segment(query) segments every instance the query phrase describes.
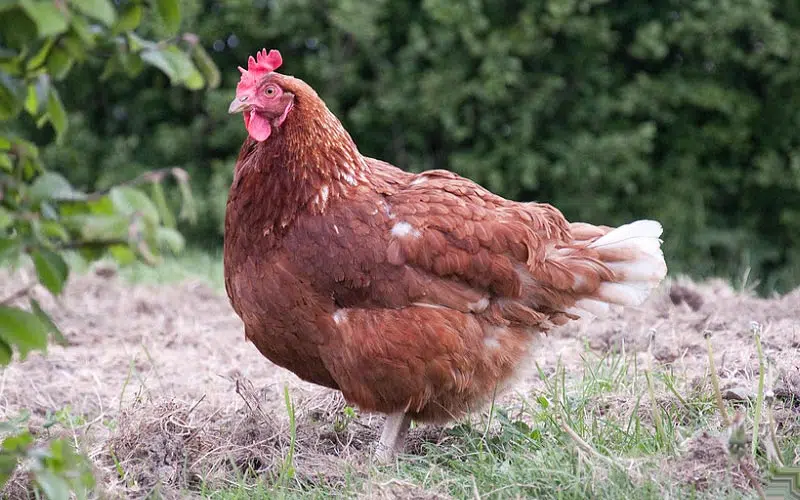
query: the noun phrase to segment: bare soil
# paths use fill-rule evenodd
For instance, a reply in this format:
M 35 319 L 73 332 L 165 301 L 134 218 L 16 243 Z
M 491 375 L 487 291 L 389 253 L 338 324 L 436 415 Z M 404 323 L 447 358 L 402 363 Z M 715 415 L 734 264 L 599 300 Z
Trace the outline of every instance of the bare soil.
M 41 427 L 49 414 L 66 408 L 79 419 L 66 434 L 76 438 L 93 459 L 102 493 L 110 497 L 142 498 L 154 491 L 166 497 L 182 497 L 202 482 L 219 488 L 236 481 L 234 470 L 280 475 L 291 437 L 283 387 L 289 387 L 298 421 L 295 455 L 297 474 L 311 481 L 342 482 L 347 473 L 368 471 L 371 447 L 380 430 L 381 416 L 360 414 L 350 422 L 339 394 L 308 384 L 265 360 L 244 338 L 241 323 L 231 309 L 224 294 L 199 281 L 166 286 L 128 284 L 112 273 L 101 272 L 72 277 L 63 296 L 56 300 L 39 287 L 32 292 L 68 337 L 69 347 L 51 346 L 47 355 L 34 354 L 0 372 L 0 418 L 17 416 L 24 408 L 32 412 L 31 422 L 43 437 L 50 432 Z M 758 365 L 752 331 L 761 327 L 764 350 L 773 368 L 768 384 L 779 400 L 800 399 L 800 290 L 768 300 L 735 291 L 720 280 L 699 284 L 684 280 L 665 284 L 645 306 L 597 320 L 571 324 L 538 341 L 535 360 L 545 373 L 552 373 L 560 362 L 579 377 L 586 351 L 635 353 L 641 365 L 670 365 L 677 376 L 706 388 L 708 365 L 704 334 L 710 334 L 723 390 L 739 398 L 756 392 Z M 673 466 L 686 476 L 678 479 L 699 484 L 716 474 L 725 450 L 704 444 L 708 436 L 700 434 Z M 423 491 L 402 482 L 375 482 L 364 492 L 367 498 L 445 498 L 440 492 Z M 542 389 L 538 374 L 523 374 L 503 399 L 508 404 Z M 0 274 L 0 297 L 6 297 L 31 278 L 29 270 Z M 800 409 L 785 404 L 775 416 L 779 426 L 800 434 Z M 409 449 L 413 452 L 421 442 L 443 440 L 441 429 L 425 427 L 413 430 Z M 615 411 L 627 411 L 632 402 L 623 397 L 601 402 Z M 12 497 L 21 495 L 25 479 L 17 476 L 5 493 Z

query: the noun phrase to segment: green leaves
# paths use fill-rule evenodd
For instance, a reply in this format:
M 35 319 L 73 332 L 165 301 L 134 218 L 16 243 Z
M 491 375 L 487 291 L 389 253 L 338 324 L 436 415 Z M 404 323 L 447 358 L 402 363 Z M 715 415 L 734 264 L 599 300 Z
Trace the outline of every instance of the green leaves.
M 45 444 L 37 443 L 30 430 L 19 430 L 5 437 L 0 448 L 0 489 L 4 485 L 21 461 L 27 467 L 36 485 L 49 500 L 69 500 L 72 491 L 80 493 L 78 498 L 86 498 L 86 491 L 95 485 L 91 472 L 91 468 L 86 458 L 79 455 L 68 440 L 58 439 Z
M 56 295 L 60 294 L 68 277 L 69 269 L 63 258 L 58 254 L 47 249 L 34 249 L 31 254 L 35 267 L 39 281 L 52 293 Z
M 179 28 L 181 18 L 180 9 L 180 4 L 178 0 L 153 0 L 157 11 L 168 34 L 174 34 Z
M 58 344 L 64 346 L 68 345 L 68 341 L 58 327 L 41 307 L 38 301 L 34 299 L 30 299 L 31 311 L 35 314 L 53 337 Z
M 57 140 L 61 141 L 66 130 L 67 126 L 67 116 L 62 102 L 55 88 L 51 88 L 48 95 L 47 108 L 49 119 L 55 130 L 57 135 Z
M 132 254 L 153 263 L 162 249 L 178 251 L 184 246 L 183 238 L 175 230 L 177 223 L 161 181 L 171 171 L 178 180 L 182 200 L 180 219 L 193 219 L 194 213 L 187 175 L 177 168 L 135 182 L 150 182 L 152 199 L 135 185 L 115 187 L 108 192 L 89 196 L 73 188 L 63 175 L 46 170 L 33 143 L 16 137 L 12 139 L 0 136 L 0 171 L 5 175 L 0 205 L 0 263 L 15 258 L 22 253 L 30 253 L 39 281 L 54 294 L 61 293 L 69 273 L 68 266 L 59 252 L 61 248 L 74 248 L 87 258 L 98 258 L 110 249 L 112 255 L 127 261 Z M 164 72 L 173 84 L 195 89 L 219 84 L 219 71 L 195 37 L 186 35 L 164 42 L 147 40 L 132 32 L 142 24 L 146 10 L 140 2 L 129 2 L 118 13 L 111 0 L 11 0 L 0 4 L 0 38 L 5 46 L 0 49 L 0 120 L 13 119 L 23 110 L 33 118 L 38 127 L 51 123 L 57 144 L 63 144 L 68 128 L 68 115 L 55 82 L 66 77 L 75 64 L 85 60 L 98 47 L 104 47 L 100 57 L 108 57 L 106 76 L 121 73 L 135 76 L 146 63 Z M 176 32 L 180 23 L 180 7 L 177 1 L 153 1 L 154 10 L 168 32 Z
M 25 89 L 21 82 L 17 79 L 4 72 L 0 72 L 0 121 L 12 118 L 23 108 L 23 101 L 26 95 Z
M 37 27 L 39 37 L 43 38 L 58 35 L 67 31 L 69 24 L 69 13 L 55 2 L 46 0 L 20 0 L 19 5 L 23 9 L 30 19 L 34 21 Z
M 11 361 L 13 356 L 13 352 L 10 344 L 4 340 L 0 338 L 0 366 L 8 365 Z
M 151 48 L 143 50 L 140 55 L 143 60 L 149 64 L 163 71 L 170 79 L 173 85 L 183 85 L 192 90 L 197 90 L 203 87 L 205 82 L 203 76 L 194 65 L 191 58 L 185 53 L 176 47 L 171 46 L 164 49 L 158 48 Z
M 59 81 L 66 77 L 74 62 L 74 60 L 67 49 L 56 46 L 51 51 L 47 60 L 47 70 L 55 81 Z M 68 41 L 64 44 L 68 46 Z M 75 48 L 76 53 L 79 49 Z
M 124 262 L 135 256 L 155 263 L 161 248 L 180 252 L 185 242 L 175 228 L 177 224 L 160 181 L 172 170 L 133 181 L 151 184 L 155 203 L 140 189 L 132 185 L 114 187 L 107 193 L 86 194 L 75 189 L 63 175 L 45 169 L 35 144 L 20 137 L 0 135 L 0 258 L 1 265 L 25 253 L 31 257 L 38 281 L 54 295 L 62 293 L 69 276 L 69 267 L 62 254 L 63 249 L 74 248 L 90 258 L 99 258 L 107 252 Z M 33 118 L 37 126 L 52 125 L 57 143 L 62 143 L 68 130 L 68 115 L 55 82 L 66 77 L 75 63 L 85 60 L 99 46 L 116 50 L 111 59 L 126 72 L 142 64 L 142 58 L 166 73 L 174 83 L 196 89 L 204 86 L 205 78 L 195 65 L 193 57 L 203 62 L 203 72 L 218 81 L 213 62 L 193 43 L 182 41 L 185 51 L 172 42 L 161 43 L 142 39 L 132 32 L 142 23 L 144 11 L 140 3 L 129 3 L 119 16 L 111 0 L 11 0 L 0 4 L 0 39 L 5 47 L 0 48 L 0 122 L 15 118 L 23 111 Z M 31 349 L 45 349 L 48 335 L 65 340 L 37 301 L 30 300 L 31 312 L 6 305 L 0 306 L 0 364 L 8 364 L 15 349 L 24 357 Z M 154 4 L 165 27 L 171 31 L 177 30 L 181 18 L 177 1 L 159 1 Z M 45 467 L 37 477 L 41 487 L 48 495 L 61 495 L 68 490 L 60 477 Z M 185 172 L 175 169 L 186 208 L 190 205 L 191 197 Z M 26 129 L 12 124 L 4 129 Z M 95 52 L 101 57 L 107 57 L 106 52 Z M 132 45 L 121 43 L 126 38 Z
M 46 350 L 49 326 L 44 324 L 37 315 L 14 307 L 0 305 L 0 366 L 10 363 L 11 346 L 16 348 L 24 359 L 31 350 Z
M 183 250 L 185 244 L 183 236 L 173 228 L 175 222 L 174 217 L 167 205 L 159 180 L 153 179 L 152 186 L 155 203 L 141 190 L 125 186 L 112 189 L 109 195 L 111 202 L 117 213 L 122 215 L 124 219 L 118 216 L 107 216 L 103 218 L 94 218 L 83 228 L 92 227 L 92 223 L 96 225 L 106 225 L 105 230 L 122 232 L 123 227 L 130 247 L 136 254 L 147 262 L 156 263 L 158 259 L 158 253 L 162 248 L 177 253 Z M 115 251 L 120 258 L 124 259 L 128 256 L 119 249 Z M 162 213 L 166 215 L 168 223 L 161 225 Z
M 195 43 L 191 52 L 193 60 L 207 82 L 207 88 L 217 88 L 221 82 L 221 78 L 219 70 L 207 52 L 200 43 Z
M 110 255 L 123 265 L 138 259 L 155 264 L 162 250 L 177 252 L 184 247 L 184 239 L 176 229 L 176 219 L 161 181 L 169 175 L 177 179 L 183 201 L 182 215 L 193 215 L 188 177 L 182 169 L 160 170 L 103 192 L 87 194 L 78 190 L 62 175 L 47 168 L 60 167 L 68 156 L 51 156 L 52 148 L 40 155 L 38 144 L 50 138 L 58 145 L 66 145 L 69 121 L 62 94 L 69 105 L 75 98 L 59 92 L 59 82 L 69 77 L 72 67 L 86 61 L 107 61 L 102 77 L 114 77 L 117 86 L 124 78 L 137 75 L 147 63 L 165 72 L 173 84 L 195 89 L 219 84 L 219 74 L 212 60 L 190 36 L 177 36 L 165 41 L 143 39 L 133 31 L 145 23 L 147 32 L 176 33 L 180 25 L 179 1 L 159 0 L 153 2 L 154 9 L 145 9 L 140 1 L 126 2 L 118 13 L 113 0 L 0 0 L 0 131 L 0 182 L 0 265 L 17 262 L 22 255 L 29 254 L 39 283 L 55 296 L 63 292 L 71 270 L 63 254 L 69 249 L 90 260 Z M 34 494 L 54 500 L 86 498 L 85 491 L 94 485 L 90 467 L 68 441 L 57 440 L 44 444 L 15 422 L 0 422 L 3 439 L 0 449 L 0 490 L 17 467 L 24 467 L 34 486 Z M 22 360 L 33 350 L 45 351 L 49 336 L 65 347 L 68 343 L 48 314 L 35 299 L 29 297 L 30 311 L 7 304 L 0 305 L 0 368 L 11 362 L 16 352 Z M 23 300 L 36 282 L 19 287 L 8 302 Z M 164 31 L 146 23 L 145 12 L 157 12 Z M 30 123 L 41 129 L 49 123 L 56 134 L 41 134 Z M 137 185 L 147 183 L 154 201 Z M 36 134 L 36 143 L 25 139 L 25 133 Z M 100 86 L 94 74 L 91 85 Z M 24 120 L 15 120 L 24 112 Z M 127 172 L 128 164 L 119 169 Z
M 59 173 L 47 171 L 43 173 L 34 180 L 28 191 L 29 200 L 33 203 L 37 203 L 45 200 L 68 201 L 77 201 L 86 199 L 86 195 L 74 189 L 64 176 Z
M 110 193 L 110 198 L 116 210 L 120 213 L 128 217 L 132 217 L 136 214 L 140 215 L 148 224 L 157 225 L 160 219 L 158 210 L 151 200 L 141 191 L 131 187 L 124 186 L 113 188 Z
M 11 212 L 1 206 L 0 207 L 0 231 L 1 231 L 9 227 L 13 223 L 14 219 Z
M 22 432 L 12 436 L 10 436 L 4 439 L 2 443 L 2 450 L 8 452 L 21 452 L 27 449 L 34 441 L 33 437 L 30 433 Z
M 192 90 L 200 89 L 208 82 L 209 87 L 216 87 L 219 82 L 219 71 L 195 39 L 183 35 L 165 43 L 141 39 L 134 32 L 145 20 L 145 9 L 141 2 L 129 2 L 118 12 L 111 0 L 66 0 L 60 3 L 49 0 L 10 0 L 0 7 L 0 28 L 4 47 L 0 49 L 0 68 L 9 70 L 8 74 L 0 71 L 0 76 L 17 76 L 22 72 L 41 72 L 44 68 L 56 82 L 64 79 L 75 63 L 84 61 L 87 54 L 100 43 L 115 50 L 108 59 L 104 78 L 122 70 L 133 77 L 140 71 L 143 59 L 167 74 L 174 85 L 182 85 Z M 30 114 L 35 115 L 44 109 L 40 104 L 46 101 L 48 118 L 61 140 L 66 129 L 66 114 L 57 91 L 37 102 L 33 92 L 23 88 L 21 92 Z M 181 19 L 180 1 L 175 0 L 151 0 L 152 12 L 157 14 L 167 35 L 177 34 Z M 0 82 L 0 120 L 11 118 L 21 109 L 19 84 L 6 79 Z M 118 35 L 126 36 L 131 44 L 120 43 L 122 39 L 113 39 Z M 20 51 L 4 50 L 6 45 Z M 43 123 L 41 116 L 36 116 L 38 123 Z
M 175 218 L 167 202 L 163 186 L 160 182 L 151 182 L 151 197 L 157 208 L 160 217 L 163 221 L 163 225 L 168 228 L 175 228 L 176 223 Z
M 124 240 L 127 238 L 130 221 L 129 217 L 115 214 L 113 215 L 99 215 L 89 215 L 83 216 L 78 219 L 81 227 L 81 237 L 88 241 L 101 241 L 105 239 L 111 239 Z
M 0 265 L 5 265 L 9 262 L 15 261 L 21 253 L 21 244 L 16 238 L 5 236 L 7 237 L 0 237 Z
M 114 33 L 122 33 L 135 30 L 138 27 L 142 20 L 143 9 L 141 4 L 136 3 L 131 3 L 125 8 L 114 27 Z
M 182 235 L 174 229 L 165 227 L 159 227 L 156 232 L 156 237 L 158 245 L 167 249 L 176 254 L 181 252 L 185 246 L 185 241 Z
M 37 483 L 49 500 L 69 500 L 70 496 L 70 490 L 69 485 L 65 478 L 57 475 L 47 470 L 42 470 L 37 478 Z
M 44 96 L 40 94 L 38 86 L 35 84 L 31 84 L 28 86 L 28 90 L 24 105 L 25 109 L 29 114 L 34 116 L 38 114 L 44 100 Z
M 116 12 L 112 3 L 108 0 L 70 0 L 70 3 L 80 12 L 90 17 L 98 20 L 107 26 L 112 26 L 116 21 Z

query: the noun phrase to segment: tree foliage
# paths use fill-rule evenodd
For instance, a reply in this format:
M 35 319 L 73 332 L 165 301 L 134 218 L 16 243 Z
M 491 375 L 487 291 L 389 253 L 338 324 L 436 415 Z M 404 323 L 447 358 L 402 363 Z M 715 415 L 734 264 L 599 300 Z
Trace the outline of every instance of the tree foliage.
M 521 200 L 551 201 L 570 218 L 613 225 L 641 217 L 657 218 L 665 224 L 665 247 L 672 271 L 740 276 L 750 266 L 770 290 L 800 283 L 798 239 L 800 232 L 800 93 L 800 5 L 788 0 L 666 0 L 654 3 L 595 0 L 544 0 L 539 2 L 462 0 L 306 0 L 206 2 L 187 0 L 182 3 L 186 27 L 204 39 L 223 74 L 221 90 L 193 96 L 170 85 L 164 75 L 147 71 L 134 81 L 110 79 L 100 89 L 88 84 L 101 67 L 90 65 L 67 82 L 76 124 L 67 144 L 50 148 L 46 152 L 76 184 L 103 188 L 125 173 L 121 166 L 177 165 L 192 173 L 205 224 L 189 235 L 196 241 L 219 245 L 224 202 L 233 162 L 244 135 L 242 123 L 224 114 L 239 75 L 235 68 L 261 47 L 279 48 L 284 56 L 284 70 L 311 83 L 347 126 L 364 153 L 384 158 L 406 169 L 448 168 L 460 172 L 504 195 Z
M 194 216 L 188 173 L 177 167 L 142 172 L 139 176 L 95 190 L 77 189 L 67 178 L 71 173 L 66 164 L 44 158 L 40 146 L 66 148 L 70 119 L 64 89 L 82 65 L 92 68 L 102 67 L 98 77 L 121 81 L 134 78 L 151 66 L 167 76 L 169 84 L 192 90 L 216 86 L 220 75 L 194 34 L 178 34 L 181 5 L 174 0 L 120 2 L 119 9 L 109 0 L 80 0 L 60 1 L 11 0 L 0 2 L 0 218 L 0 264 L 7 265 L 24 258 L 32 261 L 38 282 L 55 295 L 61 294 L 70 272 L 63 253 L 74 250 L 90 261 L 109 254 L 124 264 L 139 258 L 155 264 L 163 250 L 179 251 L 184 244 L 162 183 L 169 177 L 178 182 L 183 204 L 179 219 L 192 220 Z M 22 420 L 0 422 L 0 488 L 22 461 L 39 491 L 52 499 L 69 498 L 70 491 L 82 492 L 93 483 L 88 464 L 69 441 L 37 442 Z M 24 298 L 34 283 L 29 283 L 0 301 L 0 367 L 11 362 L 15 354 L 24 359 L 31 350 L 46 350 L 49 337 L 64 342 L 58 328 L 33 298 L 25 309 L 11 305 Z M 84 84 L 91 94 L 100 87 L 95 79 Z M 144 19 L 154 19 L 147 29 L 137 30 Z M 157 12 L 155 16 L 144 16 L 149 11 Z

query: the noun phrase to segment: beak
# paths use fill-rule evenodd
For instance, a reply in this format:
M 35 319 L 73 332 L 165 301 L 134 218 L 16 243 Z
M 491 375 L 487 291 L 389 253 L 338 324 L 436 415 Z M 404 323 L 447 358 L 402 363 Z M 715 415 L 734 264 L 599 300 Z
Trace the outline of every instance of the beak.
M 228 114 L 232 114 L 241 112 L 248 107 L 247 96 L 241 98 L 237 96 L 229 105 Z

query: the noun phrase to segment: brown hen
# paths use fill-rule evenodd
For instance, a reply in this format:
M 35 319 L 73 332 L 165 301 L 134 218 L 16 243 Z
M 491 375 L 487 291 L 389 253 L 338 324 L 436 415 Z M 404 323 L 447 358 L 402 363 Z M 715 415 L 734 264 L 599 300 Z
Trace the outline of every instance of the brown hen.
M 299 79 L 273 72 L 281 63 L 280 53 L 263 51 L 244 68 L 230 112 L 243 112 L 248 133 L 237 162 L 226 210 L 224 253 L 225 285 L 231 304 L 244 323 L 245 334 L 268 359 L 310 382 L 341 391 L 348 402 L 368 411 L 388 414 L 378 448 L 379 458 L 386 461 L 402 448 L 409 421 L 440 422 L 454 419 L 484 403 L 515 374 L 528 355 L 538 334 L 578 317 L 604 314 L 611 304 L 634 306 L 640 304 L 667 274 L 660 246 L 661 225 L 654 221 L 639 221 L 616 228 L 569 222 L 549 204 L 511 202 L 468 180 L 442 169 L 413 174 L 360 154 L 352 138 L 311 87 Z

